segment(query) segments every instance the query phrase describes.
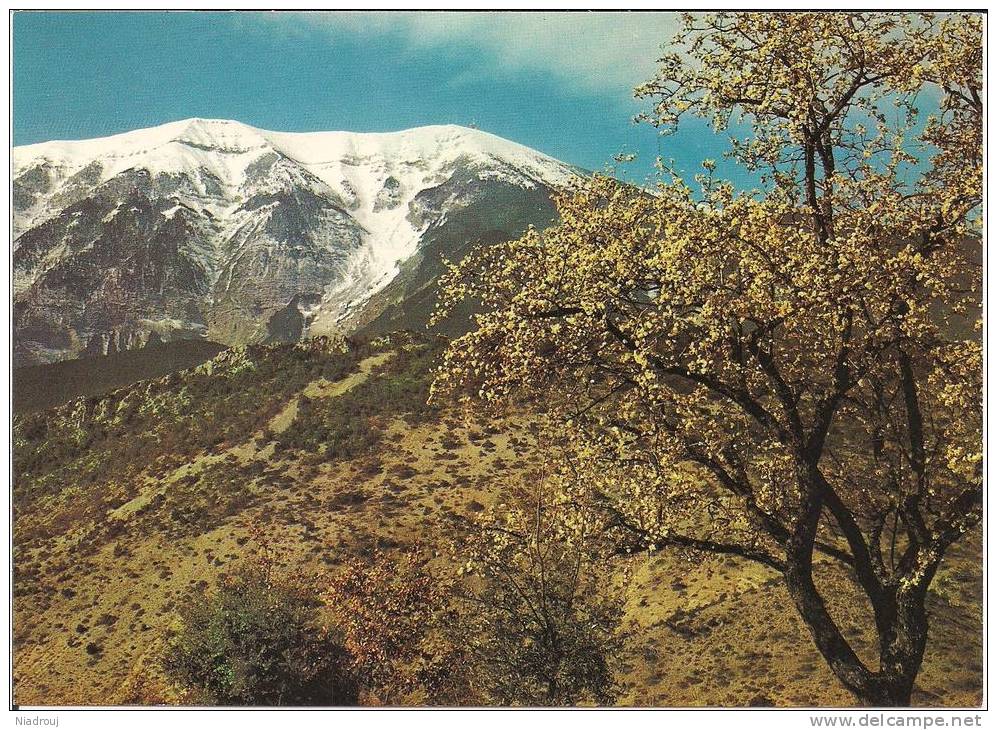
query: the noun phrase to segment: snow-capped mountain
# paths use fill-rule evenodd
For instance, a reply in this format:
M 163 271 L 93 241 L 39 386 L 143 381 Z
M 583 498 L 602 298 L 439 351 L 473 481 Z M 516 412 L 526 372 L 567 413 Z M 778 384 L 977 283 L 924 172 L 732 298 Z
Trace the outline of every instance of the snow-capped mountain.
M 575 169 L 537 151 L 481 131 L 455 126 L 431 126 L 394 133 L 363 134 L 344 132 L 291 133 L 264 131 L 234 121 L 191 119 L 95 140 L 46 142 L 13 149 L 15 357 L 18 364 L 45 362 L 140 345 L 151 339 L 202 337 L 229 344 L 350 330 L 376 322 L 414 291 L 425 293 L 426 277 L 435 275 L 439 258 L 475 241 L 517 236 L 527 224 L 545 225 L 551 219 L 550 190 L 568 183 Z

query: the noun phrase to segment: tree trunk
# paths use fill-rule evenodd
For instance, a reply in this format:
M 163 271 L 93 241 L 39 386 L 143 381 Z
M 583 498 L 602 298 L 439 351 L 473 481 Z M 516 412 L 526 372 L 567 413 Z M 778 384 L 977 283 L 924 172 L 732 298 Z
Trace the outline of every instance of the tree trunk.
M 870 600 L 879 603 L 876 607 L 876 626 L 880 642 L 880 668 L 875 672 L 866 667 L 847 641 L 834 621 L 813 581 L 812 566 L 813 545 L 820 508 L 819 500 L 814 500 L 807 515 L 796 528 L 787 543 L 785 583 L 798 612 L 809 630 L 817 648 L 839 680 L 865 705 L 886 707 L 909 706 L 915 679 L 922 663 L 928 626 L 925 604 L 927 589 L 938 563 L 931 561 L 916 574 L 917 578 L 891 590 L 885 590 L 877 596 L 869 596 Z
M 938 564 L 933 562 L 918 575 L 917 580 L 902 585 L 890 596 L 892 619 L 887 626 L 880 628 L 880 673 L 886 681 L 887 689 L 884 699 L 896 705 L 909 705 L 914 683 L 922 663 L 928 632 L 928 621 L 925 603 L 928 587 Z
M 920 607 L 910 606 L 911 610 L 899 611 L 886 637 L 881 634 L 880 643 L 884 648 L 881 654 L 880 671 L 874 672 L 866 667 L 843 636 L 831 617 L 810 576 L 804 576 L 790 566 L 786 574 L 786 584 L 799 614 L 809 630 L 817 648 L 837 678 L 865 705 L 888 707 L 909 706 L 915 678 L 922 662 L 927 633 L 927 624 L 922 600 Z
M 847 689 L 864 701 L 869 701 L 876 675 L 865 666 L 844 637 L 827 610 L 825 603 L 814 585 L 809 560 L 804 564 L 792 559 L 787 561 L 785 576 L 786 586 L 798 612 L 808 629 L 816 647 L 832 671 Z

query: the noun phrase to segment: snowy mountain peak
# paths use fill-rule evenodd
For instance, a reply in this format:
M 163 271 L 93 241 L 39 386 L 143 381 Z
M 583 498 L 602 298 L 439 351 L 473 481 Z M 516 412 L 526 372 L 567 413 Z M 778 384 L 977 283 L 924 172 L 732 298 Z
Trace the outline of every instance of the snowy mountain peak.
M 213 120 L 194 118 L 189 120 L 178 134 L 171 141 L 225 151 L 236 152 L 257 149 L 267 145 L 268 141 L 260 132 L 246 125 L 230 120 Z
M 461 155 L 492 158 L 514 166 L 525 166 L 542 176 L 545 182 L 565 181 L 572 169 L 557 160 L 530 148 L 483 131 L 454 125 L 432 125 L 394 132 L 362 133 L 342 131 L 314 132 L 279 132 L 260 129 L 234 120 L 191 118 L 96 139 L 69 141 L 54 141 L 13 147 L 14 177 L 29 167 L 43 161 L 59 167 L 82 168 L 94 160 L 154 158 L 157 150 L 172 144 L 184 144 L 206 149 L 232 153 L 248 153 L 270 147 L 302 164 L 320 164 L 347 157 L 379 157 L 410 161 L 433 159 L 453 159 Z
M 302 327 L 314 335 L 348 328 L 370 301 L 399 275 L 402 264 L 418 253 L 429 231 L 440 228 L 456 211 L 530 190 L 538 222 L 549 216 L 549 190 L 566 185 L 576 169 L 530 148 L 482 131 L 453 125 L 428 126 L 396 132 L 274 132 L 230 120 L 193 118 L 98 139 L 48 142 L 13 148 L 15 293 L 26 303 L 23 328 L 43 333 L 46 347 L 61 352 L 117 326 L 123 318 L 130 326 L 200 332 L 225 343 L 266 338 L 267 319 L 291 306 L 280 321 L 308 320 Z M 52 358 L 35 344 L 29 348 L 36 359 Z M 53 296 L 61 303 L 51 314 Z

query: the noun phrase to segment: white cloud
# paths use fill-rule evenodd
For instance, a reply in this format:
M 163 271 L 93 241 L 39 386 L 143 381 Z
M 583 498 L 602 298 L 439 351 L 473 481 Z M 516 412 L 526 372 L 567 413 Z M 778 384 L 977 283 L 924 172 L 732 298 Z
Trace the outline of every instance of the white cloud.
M 521 71 L 549 72 L 568 85 L 584 91 L 618 92 L 629 95 L 633 88 L 652 76 L 664 44 L 669 44 L 680 26 L 678 13 L 632 12 L 376 12 L 345 11 L 325 13 L 274 14 L 269 17 L 285 25 L 304 23 L 311 27 L 342 33 L 397 37 L 410 50 L 431 50 L 454 46 L 480 49 L 485 56 L 481 72 L 498 74 Z

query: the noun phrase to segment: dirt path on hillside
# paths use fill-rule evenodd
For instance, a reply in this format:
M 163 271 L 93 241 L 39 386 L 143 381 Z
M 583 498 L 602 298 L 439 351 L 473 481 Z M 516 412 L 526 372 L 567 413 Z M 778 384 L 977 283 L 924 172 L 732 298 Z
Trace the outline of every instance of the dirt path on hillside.
M 159 479 L 147 478 L 147 486 L 135 497 L 108 514 L 111 519 L 125 519 L 149 502 L 159 493 L 164 492 L 170 485 L 191 474 L 202 471 L 207 467 L 233 456 L 244 464 L 257 459 L 270 459 L 274 453 L 275 445 L 273 441 L 263 444 L 264 429 L 259 429 L 245 442 L 230 447 L 218 453 L 204 455 L 192 462 L 183 465 L 164 478 Z M 310 382 L 283 407 L 267 424 L 267 429 L 275 435 L 283 433 L 295 421 L 302 395 L 312 399 L 325 399 L 338 397 L 365 382 L 374 370 L 395 356 L 396 352 L 384 352 L 369 357 L 360 362 L 358 371 L 336 381 L 319 378 Z
M 280 412 L 269 421 L 268 426 L 269 430 L 275 434 L 283 433 L 293 422 L 296 417 L 302 396 L 312 399 L 321 399 L 337 397 L 351 390 L 366 381 L 374 369 L 387 362 L 394 356 L 395 352 L 386 352 L 366 358 L 360 363 L 359 370 L 338 381 L 330 381 L 324 378 L 320 378 L 308 383 L 299 394 L 293 397 Z M 262 430 L 257 432 L 247 444 L 253 444 L 263 434 Z

